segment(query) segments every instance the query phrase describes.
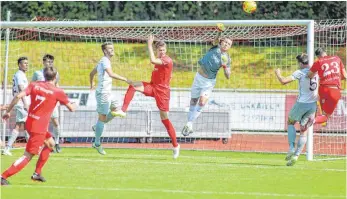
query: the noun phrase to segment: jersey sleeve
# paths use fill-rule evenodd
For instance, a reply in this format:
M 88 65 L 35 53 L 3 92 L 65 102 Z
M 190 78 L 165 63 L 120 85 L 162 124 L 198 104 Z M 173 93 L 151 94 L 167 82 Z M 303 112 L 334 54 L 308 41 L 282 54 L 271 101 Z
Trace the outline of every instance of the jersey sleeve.
M 318 61 L 314 62 L 314 63 L 310 69 L 310 71 L 314 73 L 318 71 L 319 69 L 319 62 Z
M 111 64 L 110 60 L 105 57 L 104 57 L 101 62 L 102 69 L 105 70 L 108 68 L 111 68 Z
M 67 96 L 64 92 L 63 90 L 59 90 L 59 92 L 57 92 L 57 101 L 61 102 L 59 103 L 65 105 L 69 103 L 69 100 Z
M 29 85 L 25 90 L 25 92 L 27 96 L 30 95 L 33 89 L 34 85 L 34 83 L 30 83 Z
M 300 80 L 303 75 L 303 73 L 299 70 L 296 71 L 290 76 L 294 79 L 292 80 L 298 79 L 296 80 Z
M 26 83 L 25 79 L 25 75 L 23 74 L 20 75 L 16 77 L 18 84 L 18 86 L 23 85 L 27 84 Z

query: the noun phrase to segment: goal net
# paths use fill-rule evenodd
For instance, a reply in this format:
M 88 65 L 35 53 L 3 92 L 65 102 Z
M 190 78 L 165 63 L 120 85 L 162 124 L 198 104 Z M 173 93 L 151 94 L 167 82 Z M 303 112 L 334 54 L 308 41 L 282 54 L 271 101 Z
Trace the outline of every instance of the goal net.
M 60 122 L 63 147 L 91 146 L 94 136 L 91 126 L 97 121 L 95 92 L 89 90 L 89 74 L 103 55 L 101 49 L 101 44 L 107 40 L 114 43 L 115 55 L 111 61 L 114 72 L 135 81 L 149 81 L 153 67 L 150 63 L 146 43 L 149 34 L 153 34 L 157 40 L 164 40 L 168 45 L 168 55 L 173 59 L 174 67 L 171 82 L 170 118 L 176 130 L 178 139 L 182 148 L 192 149 L 272 152 L 281 153 L 287 151 L 287 120 L 288 114 L 296 99 L 298 84 L 294 83 L 284 86 L 279 83 L 273 72 L 279 67 L 284 75 L 289 75 L 298 68 L 295 57 L 304 52 L 310 54 L 313 59 L 313 47 L 322 46 L 327 48 L 328 54 L 339 55 L 346 64 L 346 20 L 335 20 L 315 21 L 314 26 L 314 38 L 310 38 L 307 25 L 309 21 L 182 21 L 105 22 L 85 21 L 63 21 L 41 18 L 36 18 L 36 22 L 8 23 L 1 28 L 1 77 L 7 79 L 7 86 L 1 94 L 6 96 L 7 103 L 12 99 L 11 88 L 13 75 L 18 70 L 17 59 L 22 56 L 28 56 L 30 65 L 26 74 L 29 81 L 35 71 L 42 69 L 42 56 L 47 53 L 54 55 L 55 59 L 54 63 L 60 74 L 59 85 L 64 88 L 71 101 L 75 101 L 79 106 L 76 112 L 70 113 L 64 107 L 60 107 Z M 171 148 L 170 140 L 162 123 L 154 99 L 145 96 L 140 93 L 136 93 L 125 119 L 115 118 L 106 125 L 101 141 L 104 147 L 143 148 Z M 222 35 L 230 38 L 234 41 L 229 53 L 232 59 L 231 76 L 229 80 L 224 77 L 223 72 L 218 73 L 215 89 L 201 115 L 194 124 L 194 133 L 187 137 L 182 136 L 181 131 L 186 122 L 190 99 L 190 88 L 199 65 L 198 61 L 212 46 L 212 42 L 218 34 L 216 26 L 218 22 L 224 23 L 226 28 Z M 326 126 L 314 126 L 313 150 L 315 155 L 325 155 L 329 157 L 346 156 L 346 92 L 344 92 L 338 107 Z M 114 80 L 112 97 L 122 103 L 127 87 L 125 83 Z M 3 139 L 7 140 L 14 125 L 15 115 L 9 122 L 4 124 Z M 7 57 L 5 47 L 7 26 L 9 30 L 9 49 Z M 6 62 L 8 62 L 8 71 L 5 77 L 4 71 Z

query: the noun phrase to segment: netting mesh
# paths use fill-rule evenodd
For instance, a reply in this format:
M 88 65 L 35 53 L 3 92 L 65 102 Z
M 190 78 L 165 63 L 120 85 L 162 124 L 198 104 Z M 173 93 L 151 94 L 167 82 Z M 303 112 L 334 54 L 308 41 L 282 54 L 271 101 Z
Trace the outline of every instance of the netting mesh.
M 211 43 L 218 33 L 215 27 L 207 26 L 190 27 L 154 26 L 150 27 L 66 28 L 12 28 L 10 34 L 9 70 L 7 78 L 10 85 L 17 68 L 16 59 L 21 56 L 29 56 L 30 66 L 27 76 L 30 81 L 34 71 L 42 68 L 42 55 L 49 53 L 55 55 L 55 65 L 61 75 L 59 84 L 65 88 L 70 97 L 80 104 L 80 112 L 72 113 L 61 110 L 61 119 L 64 137 L 75 146 L 90 142 L 94 134 L 89 127 L 96 121 L 94 94 L 85 89 L 89 86 L 89 73 L 102 56 L 100 46 L 103 41 L 113 41 L 116 55 L 111 60 L 113 69 L 116 73 L 134 80 L 149 81 L 153 67 L 149 62 L 146 44 L 148 34 L 154 34 L 158 40 L 163 40 L 168 43 L 168 55 L 174 59 L 174 70 L 171 84 L 172 90 L 171 103 L 172 110 L 170 117 L 175 127 L 181 143 L 186 143 L 183 147 L 194 149 L 283 152 L 287 151 L 286 130 L 286 122 L 289 111 L 295 102 L 297 85 L 295 83 L 285 86 L 280 85 L 274 75 L 273 70 L 280 67 L 285 77 L 297 69 L 296 55 L 306 52 L 307 38 L 306 26 L 243 26 L 227 26 L 223 35 L 233 39 L 233 45 L 229 52 L 232 59 L 232 74 L 230 80 L 225 79 L 223 73 L 218 73 L 216 89 L 202 115 L 195 124 L 195 137 L 181 138 L 180 131 L 186 121 L 186 111 L 189 105 L 190 94 L 189 90 L 198 67 L 197 61 L 211 48 Z M 156 144 L 136 145 L 136 147 L 153 147 L 166 148 L 169 140 L 165 130 L 160 121 L 158 112 L 154 100 L 137 93 L 131 106 L 132 111 L 125 120 L 113 120 L 105 130 L 103 142 L 111 147 L 135 147 L 129 142 L 136 142 L 145 137 Z M 326 127 L 315 126 L 315 154 L 346 155 L 346 98 L 344 97 Z M 346 64 L 346 20 L 326 20 L 315 22 L 315 46 L 323 46 L 327 48 L 328 54 L 339 55 Z M 122 102 L 127 84 L 114 81 L 115 90 L 114 97 Z M 1 45 L 5 44 L 5 30 L 1 28 Z M 214 142 L 220 138 L 229 139 L 229 143 Z M 1 50 L 1 59 L 5 60 L 4 46 Z M 14 124 L 8 124 L 7 135 Z

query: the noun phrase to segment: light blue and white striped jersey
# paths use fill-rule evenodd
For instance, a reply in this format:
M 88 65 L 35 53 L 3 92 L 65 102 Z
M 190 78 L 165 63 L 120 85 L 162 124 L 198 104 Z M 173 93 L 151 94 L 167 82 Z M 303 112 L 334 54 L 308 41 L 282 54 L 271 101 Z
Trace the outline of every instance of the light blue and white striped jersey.
M 316 74 L 312 79 L 308 78 L 308 76 L 307 75 L 310 69 L 308 68 L 304 68 L 296 71 L 291 75 L 294 81 L 296 78 L 299 82 L 299 94 L 297 98 L 297 102 L 305 103 L 309 103 L 316 102 L 318 98 L 318 77 Z
M 231 59 L 227 52 L 222 52 L 219 44 L 218 46 L 212 47 L 198 62 L 201 67 L 208 77 L 208 79 L 215 79 L 217 75 L 219 69 L 221 68 L 222 64 L 226 65 L 229 69 L 231 66 Z M 222 61 L 222 57 L 223 55 L 223 59 Z
M 106 71 L 107 68 L 111 68 L 111 63 L 110 61 L 106 56 L 102 57 L 96 67 L 98 75 L 98 84 L 96 90 L 97 92 L 104 93 L 111 93 L 112 87 L 112 79 L 108 74 Z
M 12 90 L 13 92 L 13 96 L 17 95 L 20 91 L 19 86 L 22 85 L 24 90 L 25 89 L 26 89 L 29 83 L 28 82 L 27 78 L 25 74 L 22 70 L 18 70 L 13 77 L 13 86 Z M 17 106 L 23 106 L 23 104 L 22 100 L 19 100 L 17 104 Z M 25 96 L 24 99 L 28 104 L 28 102 L 29 98 L 27 97 L 29 96 Z

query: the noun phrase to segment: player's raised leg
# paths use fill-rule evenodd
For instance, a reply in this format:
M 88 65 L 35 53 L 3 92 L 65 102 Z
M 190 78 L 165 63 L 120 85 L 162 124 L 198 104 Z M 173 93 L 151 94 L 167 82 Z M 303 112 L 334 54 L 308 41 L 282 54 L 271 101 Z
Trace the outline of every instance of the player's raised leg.
M 114 55 L 114 47 L 112 42 L 106 42 L 101 45 L 102 52 L 103 50 L 104 56 L 100 60 L 96 67 L 90 72 L 90 88 L 94 90 L 94 82 L 93 80 L 95 75 L 98 74 L 98 85 L 96 91 L 97 111 L 99 115 L 97 123 L 92 127 L 95 132 L 95 140 L 91 146 L 96 149 L 100 154 L 105 155 L 106 153 L 101 145 L 100 139 L 103 132 L 105 123 L 106 123 L 113 119 L 114 115 L 113 112 L 115 109 L 115 107 L 111 107 L 112 101 L 111 97 L 112 89 L 112 79 L 115 79 L 127 82 L 129 84 L 133 83 L 131 81 L 117 74 L 113 73 L 111 66 L 111 59 Z

